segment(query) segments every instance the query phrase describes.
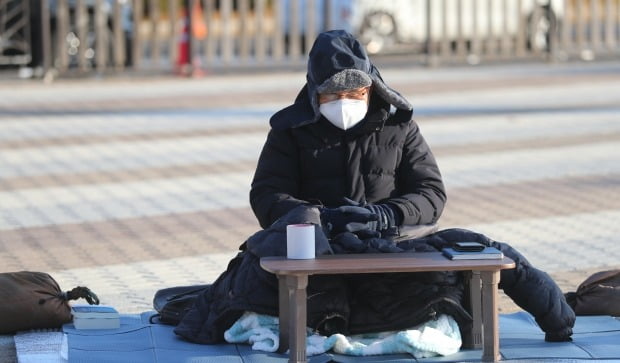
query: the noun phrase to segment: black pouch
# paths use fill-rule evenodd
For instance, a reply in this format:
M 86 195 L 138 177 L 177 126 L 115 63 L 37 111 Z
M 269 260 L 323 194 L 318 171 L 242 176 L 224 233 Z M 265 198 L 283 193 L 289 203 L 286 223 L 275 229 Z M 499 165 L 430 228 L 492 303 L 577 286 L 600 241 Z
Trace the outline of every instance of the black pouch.
M 212 285 L 206 284 L 204 285 L 195 285 L 181 286 L 162 289 L 157 291 L 153 299 L 153 306 L 157 313 L 149 318 L 151 323 L 158 323 L 170 325 L 177 325 L 192 306 L 196 298 L 207 290 Z
M 597 272 L 580 284 L 576 292 L 570 292 L 565 294 L 567 301 L 574 311 L 576 315 L 605 315 L 620 316 L 620 269 Z

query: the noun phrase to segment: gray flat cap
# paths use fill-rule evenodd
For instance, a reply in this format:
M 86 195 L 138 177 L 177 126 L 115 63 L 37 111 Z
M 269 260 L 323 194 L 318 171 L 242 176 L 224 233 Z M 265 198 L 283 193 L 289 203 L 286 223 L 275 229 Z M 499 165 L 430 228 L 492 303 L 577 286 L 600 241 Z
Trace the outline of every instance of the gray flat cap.
M 317 93 L 332 93 L 337 92 L 371 86 L 372 80 L 369 75 L 360 70 L 354 69 L 345 69 L 335 74 L 321 84 L 317 89 Z

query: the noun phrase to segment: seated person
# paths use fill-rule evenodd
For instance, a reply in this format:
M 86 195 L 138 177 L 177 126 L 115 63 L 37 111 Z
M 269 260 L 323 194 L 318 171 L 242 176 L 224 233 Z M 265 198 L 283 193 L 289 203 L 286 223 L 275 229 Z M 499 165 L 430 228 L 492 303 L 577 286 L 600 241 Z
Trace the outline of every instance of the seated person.
M 412 115 L 412 106 L 405 98 L 385 84 L 360 43 L 351 35 L 343 31 L 330 31 L 319 34 L 309 54 L 306 82 L 293 104 L 275 113 L 270 120 L 271 127 L 257 165 L 250 193 L 251 206 L 263 230 L 246 240 L 241 252 L 205 296 L 200 298 L 174 332 L 190 340 L 203 343 L 223 342 L 223 333 L 245 310 L 277 316 L 277 280 L 258 266 L 258 259 L 265 255 L 286 255 L 284 230 L 287 223 L 313 223 L 323 226 L 324 235 L 318 232 L 318 253 L 435 251 L 461 240 L 476 241 L 497 247 L 517 263 L 516 269 L 502 271 L 499 287 L 521 307 L 532 314 L 545 332 L 547 341 L 570 341 L 575 317 L 558 286 L 547 274 L 531 266 L 527 260 L 507 244 L 494 241 L 474 232 L 454 229 L 437 232 L 421 238 L 396 241 L 404 228 L 434 224 L 440 217 L 446 201 L 446 195 L 439 168 Z M 340 276 L 311 276 L 308 287 L 308 325 L 325 335 L 337 332 L 348 334 L 403 329 L 423 322 L 440 313 L 451 314 L 463 328 L 472 319 L 461 305 L 463 294 L 463 278 L 459 273 L 440 272 L 435 273 Z

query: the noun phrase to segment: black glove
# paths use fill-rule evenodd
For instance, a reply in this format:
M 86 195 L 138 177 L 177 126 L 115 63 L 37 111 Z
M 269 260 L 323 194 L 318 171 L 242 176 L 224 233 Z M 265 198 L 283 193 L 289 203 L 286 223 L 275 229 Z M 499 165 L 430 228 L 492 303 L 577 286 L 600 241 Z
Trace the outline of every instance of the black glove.
M 372 238 L 380 238 L 382 234 L 378 231 L 373 230 L 369 229 L 363 229 L 365 230 L 361 230 L 353 232 L 352 233 L 356 235 L 359 239 L 364 240 Z M 374 222 L 369 222 L 369 224 L 372 223 L 376 223 Z
M 403 218 L 396 206 L 389 204 L 375 204 L 363 202 L 364 203 L 357 202 L 345 197 L 343 199 L 346 205 L 353 206 L 363 207 L 367 209 L 378 216 L 377 221 L 369 222 L 369 229 L 372 231 L 376 231 L 380 232 L 380 237 L 385 238 L 390 238 L 399 236 L 398 226 L 402 223 Z
M 394 241 L 377 237 L 362 238 L 357 234 L 348 232 L 344 232 L 333 237 L 331 244 L 332 248 L 336 254 L 359 253 L 394 253 L 403 252 L 403 250 L 396 245 Z
M 357 232 L 370 229 L 370 223 L 377 220 L 378 216 L 366 208 L 354 206 L 343 206 L 335 208 L 325 208 L 321 209 L 320 217 L 322 225 L 325 227 L 329 235 L 332 236 L 345 232 Z
M 368 244 L 366 243 L 355 234 L 348 232 L 344 232 L 333 237 L 330 244 L 335 254 L 363 253 L 368 249 Z
M 396 253 L 403 252 L 403 249 L 399 248 L 395 243 L 395 242 L 389 239 L 377 238 L 372 238 L 364 241 L 369 244 L 369 250 L 374 252 L 389 253 Z
M 371 229 L 381 232 L 383 237 L 394 236 L 398 236 L 398 221 L 399 217 L 397 213 L 392 207 L 387 204 L 370 204 L 370 203 L 363 206 L 367 209 L 378 216 L 377 222 L 371 222 Z

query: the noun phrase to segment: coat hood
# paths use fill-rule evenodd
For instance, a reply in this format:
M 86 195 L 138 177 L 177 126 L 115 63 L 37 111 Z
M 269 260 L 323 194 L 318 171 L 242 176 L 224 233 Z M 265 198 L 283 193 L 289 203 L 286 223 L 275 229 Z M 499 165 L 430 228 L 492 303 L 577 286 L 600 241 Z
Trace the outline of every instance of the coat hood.
M 298 127 L 317 122 L 321 117 L 318 101 L 318 89 L 326 84 L 335 75 L 345 70 L 356 70 L 368 75 L 372 82 L 374 95 L 381 97 L 384 101 L 398 109 L 408 111 L 412 110 L 411 104 L 400 94 L 386 85 L 377 69 L 371 62 L 362 44 L 346 31 L 340 30 L 333 30 L 319 34 L 310 51 L 305 85 L 299 93 L 293 105 L 287 107 L 279 111 L 271 117 L 270 124 L 273 129 L 284 129 Z

